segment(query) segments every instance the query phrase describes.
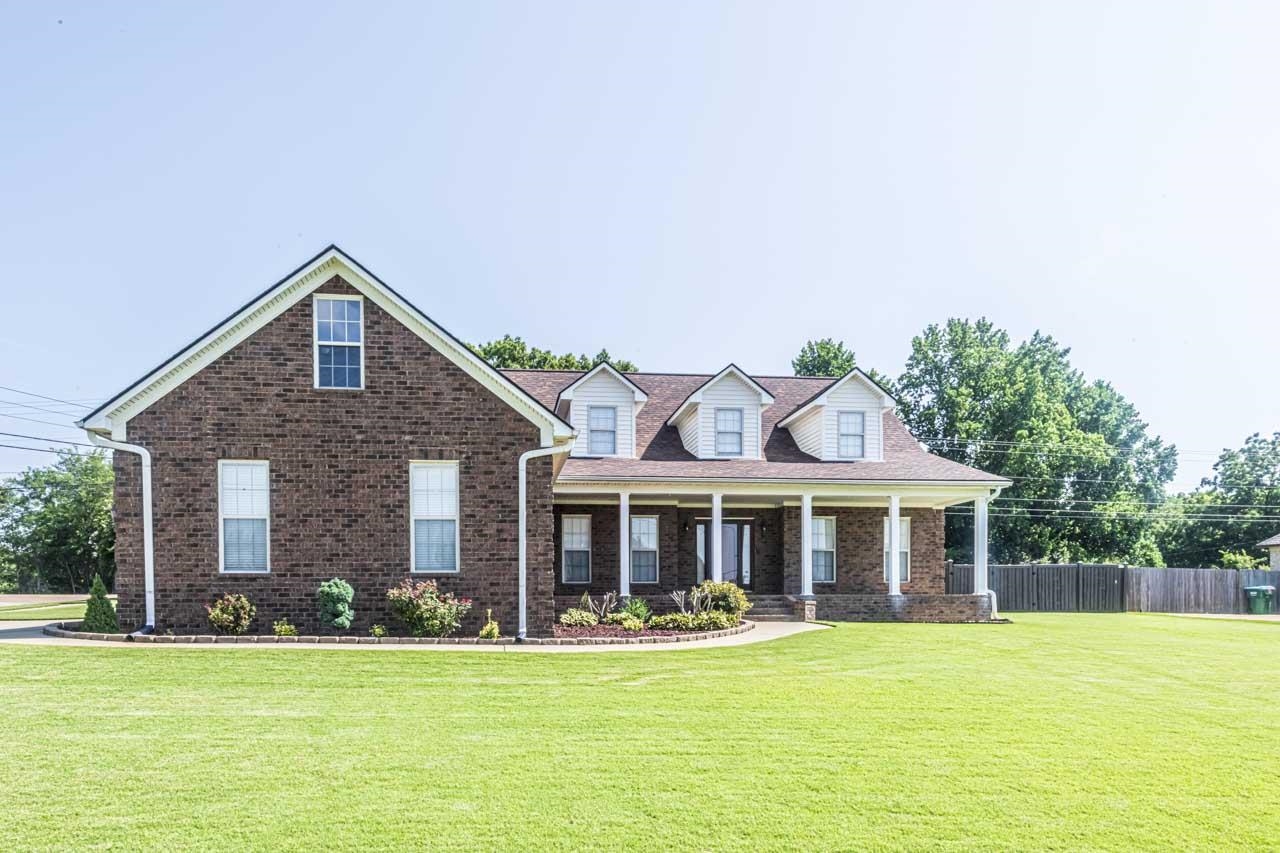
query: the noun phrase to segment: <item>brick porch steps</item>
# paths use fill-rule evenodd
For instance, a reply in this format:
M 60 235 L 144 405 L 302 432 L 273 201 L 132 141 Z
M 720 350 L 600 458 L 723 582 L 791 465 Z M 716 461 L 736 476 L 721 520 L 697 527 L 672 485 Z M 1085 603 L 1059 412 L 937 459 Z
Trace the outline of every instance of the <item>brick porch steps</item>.
M 761 595 L 747 594 L 753 606 L 746 614 L 746 618 L 753 621 L 799 621 L 794 614 L 793 605 L 790 599 L 784 595 Z

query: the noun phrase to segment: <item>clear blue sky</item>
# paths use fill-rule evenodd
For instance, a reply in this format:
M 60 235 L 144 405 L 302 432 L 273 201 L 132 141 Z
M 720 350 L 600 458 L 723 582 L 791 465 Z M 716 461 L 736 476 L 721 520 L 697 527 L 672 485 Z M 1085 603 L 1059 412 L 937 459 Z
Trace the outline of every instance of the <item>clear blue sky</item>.
M 593 353 L 603 346 L 651 370 L 715 371 L 732 359 L 754 373 L 783 373 L 806 338 L 844 338 L 864 366 L 899 373 L 914 333 L 949 316 L 988 316 L 1020 339 L 1041 328 L 1069 346 L 1085 373 L 1113 381 L 1165 438 L 1188 450 L 1176 485 L 1191 485 L 1210 467 L 1207 452 L 1280 428 L 1280 112 L 1276 108 L 1280 6 L 1225 3 L 558 3 L 166 4 L 0 3 L 0 242 L 7 262 L 0 384 L 76 400 L 109 396 L 327 243 L 337 242 L 460 336 L 475 341 L 514 332 L 543 347 Z M 0 417 L 0 430 L 76 438 L 74 431 Z M 0 472 L 45 460 L 40 455 L 0 449 Z

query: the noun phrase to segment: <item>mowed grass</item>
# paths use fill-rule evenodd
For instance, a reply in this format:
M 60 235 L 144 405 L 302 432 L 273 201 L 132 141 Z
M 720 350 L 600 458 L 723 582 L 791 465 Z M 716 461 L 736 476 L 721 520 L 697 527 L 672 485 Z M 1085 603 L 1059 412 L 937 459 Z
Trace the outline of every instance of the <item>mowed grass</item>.
M 84 602 L 74 602 L 61 604 L 7 609 L 0 609 L 0 621 L 68 620 L 84 618 L 86 606 Z
M 1018 615 L 1012 626 L 853 625 L 740 648 L 611 654 L 532 654 L 234 647 L 209 649 L 0 646 L 3 770 L 0 776 L 0 836 L 4 849 L 327 849 L 852 849 L 861 848 L 1256 849 L 1276 846 L 1280 831 L 1275 795 L 1280 782 L 1280 625 L 1128 615 Z

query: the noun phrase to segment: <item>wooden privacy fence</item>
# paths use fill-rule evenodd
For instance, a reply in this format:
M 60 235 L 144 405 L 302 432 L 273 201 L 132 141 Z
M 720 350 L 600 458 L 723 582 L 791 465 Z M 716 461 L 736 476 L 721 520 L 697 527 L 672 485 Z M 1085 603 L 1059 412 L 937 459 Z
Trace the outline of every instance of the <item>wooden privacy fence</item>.
M 1156 568 L 1074 563 L 990 565 L 989 570 L 990 587 L 996 592 L 999 609 L 1009 611 L 1238 613 L 1247 611 L 1244 587 L 1260 585 L 1280 586 L 1280 572 L 1259 570 Z M 973 592 L 973 565 L 948 563 L 945 582 L 947 593 L 965 594 Z M 1280 612 L 1280 602 L 1273 598 L 1271 612 Z

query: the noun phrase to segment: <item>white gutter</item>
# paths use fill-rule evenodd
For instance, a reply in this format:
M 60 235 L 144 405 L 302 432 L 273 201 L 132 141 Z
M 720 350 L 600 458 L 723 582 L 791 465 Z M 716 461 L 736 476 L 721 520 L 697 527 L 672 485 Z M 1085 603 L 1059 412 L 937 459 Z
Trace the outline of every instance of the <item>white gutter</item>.
M 518 462 L 518 514 L 519 536 L 518 567 L 518 623 L 517 642 L 522 641 L 526 638 L 527 626 L 527 501 L 526 467 L 529 459 L 545 456 L 562 454 L 570 451 L 574 445 L 573 440 L 557 446 L 537 448 L 522 453 Z
M 87 431 L 89 438 L 95 445 L 109 449 L 137 454 L 141 458 L 142 476 L 143 545 L 144 553 L 145 626 L 143 630 L 153 629 L 155 624 L 155 600 L 152 497 L 152 481 L 151 458 L 149 451 L 143 447 L 107 439 L 91 431 Z

